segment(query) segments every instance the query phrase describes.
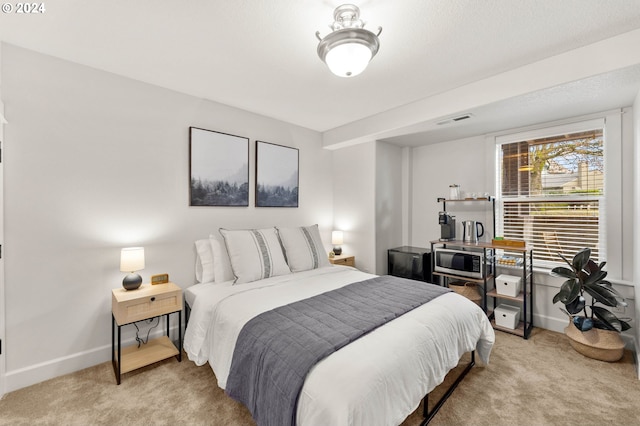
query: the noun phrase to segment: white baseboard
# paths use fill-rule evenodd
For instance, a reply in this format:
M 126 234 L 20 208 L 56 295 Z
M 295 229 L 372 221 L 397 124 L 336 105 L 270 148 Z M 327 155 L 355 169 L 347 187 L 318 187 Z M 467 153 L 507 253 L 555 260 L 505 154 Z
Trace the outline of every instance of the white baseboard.
M 568 320 L 561 320 L 557 318 L 547 317 L 538 315 L 534 315 L 534 327 L 538 327 L 564 334 L 564 329 L 568 324 Z M 634 335 L 627 332 L 624 332 L 620 334 L 625 344 L 625 348 L 634 352 L 634 356 L 636 363 L 636 369 L 638 373 L 638 377 L 640 380 L 640 372 L 638 372 L 638 353 L 638 343 L 635 338 Z
M 555 332 L 564 333 L 564 329 L 568 323 L 568 319 L 560 319 L 556 317 L 551 317 L 534 314 L 533 319 L 534 328 L 535 327 L 543 328 Z
M 23 368 L 7 372 L 5 376 L 5 392 L 8 393 L 29 386 L 63 375 L 68 374 L 106 362 L 111 360 L 111 344 L 48 361 Z M 157 330 L 151 334 L 151 338 L 159 337 L 163 335 L 166 328 L 161 327 L 161 330 Z M 136 343 L 135 338 L 131 337 L 122 341 L 123 347 Z M 170 336 L 177 336 L 177 327 L 171 327 Z M 114 385 L 116 384 L 115 375 L 113 375 Z
M 46 362 L 7 372 L 5 377 L 7 393 L 63 375 L 84 369 L 104 362 L 110 360 L 111 345 L 107 345 L 88 351 L 80 352 L 72 355 L 51 360 Z

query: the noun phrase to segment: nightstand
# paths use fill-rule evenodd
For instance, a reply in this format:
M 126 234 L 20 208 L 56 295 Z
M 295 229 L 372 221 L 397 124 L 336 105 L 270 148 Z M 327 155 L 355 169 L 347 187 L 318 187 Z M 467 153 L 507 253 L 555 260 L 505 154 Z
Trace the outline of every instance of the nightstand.
M 181 327 L 182 319 L 182 289 L 172 282 L 157 285 L 143 284 L 139 289 L 126 291 L 123 287 L 112 290 L 112 362 L 118 386 L 121 382 L 121 374 L 129 372 L 153 363 L 175 356 L 181 363 L 182 353 L 182 334 Z M 139 347 L 135 345 L 121 348 L 121 327 L 140 321 L 152 319 L 162 316 L 166 316 L 166 335 L 158 338 L 152 339 Z M 169 318 L 172 313 L 178 313 L 178 347 L 176 347 L 169 337 L 170 323 Z M 116 345 L 116 327 L 117 329 L 117 348 Z
M 341 265 L 355 267 L 355 256 L 341 255 L 337 255 L 332 258 L 329 258 L 330 263 L 337 265 Z

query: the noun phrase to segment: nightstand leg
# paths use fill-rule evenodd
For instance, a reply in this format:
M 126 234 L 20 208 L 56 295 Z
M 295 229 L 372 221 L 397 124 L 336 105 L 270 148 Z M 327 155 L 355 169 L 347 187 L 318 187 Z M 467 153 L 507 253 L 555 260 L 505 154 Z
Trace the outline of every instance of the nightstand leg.
M 179 352 L 178 357 L 178 361 L 181 362 L 182 358 L 182 331 L 181 327 L 182 321 L 181 319 L 182 315 L 182 311 L 178 311 L 179 318 L 178 329 L 179 338 L 178 341 L 178 348 Z
M 118 326 L 118 342 L 117 359 L 116 361 L 115 342 L 115 333 L 116 323 L 115 318 L 112 313 L 112 363 L 118 386 L 121 381 L 121 352 L 120 345 L 121 341 L 120 326 Z
M 121 367 L 122 361 L 121 363 L 122 358 L 121 349 L 121 329 L 120 325 L 117 326 L 118 330 L 117 332 L 118 346 L 118 360 L 117 365 L 118 363 L 117 374 L 117 384 L 119 385 L 121 382 Z
M 115 326 L 115 321 L 112 314 L 112 363 L 115 369 Z

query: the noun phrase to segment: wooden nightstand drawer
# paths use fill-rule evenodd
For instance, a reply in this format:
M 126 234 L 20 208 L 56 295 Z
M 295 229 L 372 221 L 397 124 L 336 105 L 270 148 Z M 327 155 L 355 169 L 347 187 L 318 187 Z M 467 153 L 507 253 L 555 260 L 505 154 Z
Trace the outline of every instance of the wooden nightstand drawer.
M 154 285 L 144 284 L 138 289 L 128 291 L 122 288 L 112 290 L 112 311 L 118 325 L 122 325 L 141 320 L 182 310 L 182 292 L 180 287 L 172 283 Z
M 342 256 L 336 256 L 332 258 L 329 258 L 330 262 L 331 263 L 335 265 L 341 265 L 355 267 L 355 257 L 353 256 L 344 256 L 340 255 Z

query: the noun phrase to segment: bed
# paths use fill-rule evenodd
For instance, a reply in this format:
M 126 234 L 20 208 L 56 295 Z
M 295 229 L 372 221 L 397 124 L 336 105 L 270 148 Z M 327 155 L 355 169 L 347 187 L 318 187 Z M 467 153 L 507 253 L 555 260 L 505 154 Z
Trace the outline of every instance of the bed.
M 398 425 L 417 408 L 423 398 L 438 385 L 466 352 L 475 351 L 484 363 L 488 363 L 495 336 L 487 317 L 476 304 L 451 291 L 379 327 L 321 360 L 308 372 L 298 399 L 295 421 L 298 425 Z M 273 232 L 286 257 L 288 272 L 279 273 L 278 258 L 268 269 L 273 275 L 256 279 L 245 276 L 246 265 L 264 260 L 264 252 L 247 260 L 247 253 L 252 251 L 251 235 L 244 235 L 245 241 L 237 245 L 235 235 L 226 234 L 224 240 L 209 239 L 213 248 L 211 265 L 216 264 L 218 273 L 200 274 L 199 283 L 186 289 L 185 300 L 189 309 L 188 325 L 185 334 L 184 348 L 189 358 L 198 365 L 209 364 L 215 374 L 218 387 L 226 389 L 238 336 L 243 328 L 252 318 L 281 306 L 375 277 L 351 267 L 331 265 L 321 259 L 322 247 L 316 227 L 309 227 L 303 246 L 315 245 L 316 254 L 304 254 L 305 265 L 295 259 L 302 252 L 300 242 L 286 244 L 286 230 L 277 229 Z M 279 255 L 275 240 L 265 246 Z M 198 258 L 201 264 L 210 261 L 199 253 Z M 244 267 L 239 263 L 238 252 L 243 259 Z M 269 229 L 266 240 L 273 238 Z

